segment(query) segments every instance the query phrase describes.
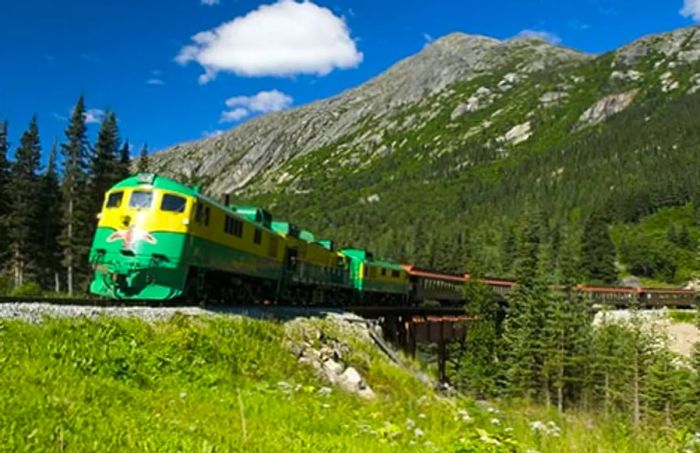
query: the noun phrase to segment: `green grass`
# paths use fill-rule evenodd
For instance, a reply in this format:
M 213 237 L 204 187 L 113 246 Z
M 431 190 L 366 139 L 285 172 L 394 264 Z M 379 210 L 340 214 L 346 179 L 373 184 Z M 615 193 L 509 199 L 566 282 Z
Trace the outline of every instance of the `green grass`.
M 674 322 L 679 323 L 695 323 L 699 320 L 697 314 L 695 310 L 669 310 L 668 313 L 669 318 Z
M 583 413 L 562 417 L 540 408 L 519 405 L 501 410 L 489 410 L 463 398 L 443 398 L 386 359 L 367 343 L 350 337 L 327 321 L 314 321 L 326 336 L 345 339 L 353 351 L 344 359 L 361 370 L 378 396 L 370 402 L 334 389 L 329 396 L 318 390 L 325 385 L 284 346 L 291 338 L 303 338 L 303 330 L 286 328 L 280 323 L 219 317 L 207 319 L 178 316 L 169 321 L 150 324 L 135 320 L 48 320 L 40 325 L 0 320 L 0 450 L 5 451 L 342 451 L 508 451 L 535 448 L 540 452 L 609 451 L 669 451 L 685 444 L 685 439 L 670 431 L 650 430 L 631 431 L 623 421 L 604 422 Z M 529 424 L 536 420 L 553 421 L 562 429 L 559 437 L 535 432 Z

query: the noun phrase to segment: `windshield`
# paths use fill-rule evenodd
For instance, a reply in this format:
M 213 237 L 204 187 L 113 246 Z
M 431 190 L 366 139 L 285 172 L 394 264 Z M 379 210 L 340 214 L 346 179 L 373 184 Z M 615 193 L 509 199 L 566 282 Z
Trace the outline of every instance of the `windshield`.
M 153 193 L 149 191 L 134 191 L 131 195 L 129 203 L 129 207 L 137 209 L 147 209 L 151 207 L 153 199 Z
M 174 212 L 181 213 L 185 211 L 186 203 L 186 199 L 178 196 L 173 195 L 165 194 L 162 199 L 161 206 L 161 210 L 170 212 Z
M 108 197 L 106 205 L 107 208 L 116 208 L 120 207 L 122 200 L 123 196 L 123 192 L 116 192 L 108 195 Z

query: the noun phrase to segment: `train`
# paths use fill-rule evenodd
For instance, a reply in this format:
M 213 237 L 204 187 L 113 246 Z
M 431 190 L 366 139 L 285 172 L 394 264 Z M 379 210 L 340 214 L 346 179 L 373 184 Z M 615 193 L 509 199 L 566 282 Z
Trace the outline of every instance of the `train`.
M 376 257 L 369 250 L 338 247 L 332 239 L 322 238 L 288 221 L 277 219 L 261 207 L 232 204 L 227 197 L 219 202 L 203 194 L 199 187 L 190 187 L 166 177 L 151 173 L 134 175 L 117 183 L 106 192 L 89 255 L 92 274 L 89 290 L 93 295 L 111 299 L 158 301 L 189 301 L 230 304 L 258 302 L 315 305 L 417 305 L 432 301 L 445 306 L 464 304 L 464 285 L 471 277 L 467 274 L 447 274 Z M 694 304 L 695 292 L 688 290 L 661 290 L 578 286 L 577 290 L 594 301 L 624 304 L 636 299 L 645 304 L 688 306 Z M 496 294 L 504 298 L 516 283 L 508 280 L 486 278 L 481 281 L 493 288 Z

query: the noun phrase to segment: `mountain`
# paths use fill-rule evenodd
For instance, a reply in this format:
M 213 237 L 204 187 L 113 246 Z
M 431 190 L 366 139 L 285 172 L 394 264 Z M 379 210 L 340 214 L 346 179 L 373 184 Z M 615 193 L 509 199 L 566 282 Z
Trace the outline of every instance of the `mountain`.
M 459 81 L 471 80 L 509 66 L 527 73 L 535 72 L 589 58 L 575 51 L 550 45 L 543 41 L 522 38 L 503 42 L 491 38 L 454 33 L 436 41 L 416 56 L 403 60 L 384 73 L 363 85 L 332 98 L 289 111 L 274 113 L 252 120 L 220 136 L 178 146 L 156 155 L 156 166 L 167 171 L 202 176 L 215 193 L 231 192 L 244 187 L 253 177 L 298 155 L 308 153 L 354 133 L 367 121 L 376 122 L 379 129 L 389 125 L 387 117 Z
M 200 182 L 213 194 L 233 192 L 240 199 L 265 206 L 275 213 L 342 242 L 374 249 L 378 253 L 450 270 L 461 269 L 467 256 L 477 260 L 490 273 L 510 272 L 510 243 L 518 220 L 526 210 L 538 212 L 551 240 L 552 260 L 556 262 L 557 236 L 564 231 L 580 233 L 582 220 L 594 210 L 603 211 L 614 224 L 634 223 L 663 209 L 700 200 L 700 49 L 700 27 L 692 27 L 648 37 L 602 55 L 589 55 L 534 39 L 499 40 L 456 33 L 446 36 L 367 83 L 327 100 L 254 119 L 218 137 L 178 146 L 154 155 L 155 170 L 192 182 Z M 698 225 L 688 225 L 691 236 L 700 238 Z

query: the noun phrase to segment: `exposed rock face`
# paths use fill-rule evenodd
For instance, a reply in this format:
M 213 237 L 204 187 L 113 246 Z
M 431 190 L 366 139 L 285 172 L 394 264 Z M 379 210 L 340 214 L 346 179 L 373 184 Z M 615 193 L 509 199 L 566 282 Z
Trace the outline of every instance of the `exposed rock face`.
M 631 66 L 641 59 L 653 53 L 659 54 L 669 61 L 677 61 L 685 63 L 695 62 L 700 60 L 700 26 L 694 26 L 674 31 L 675 32 L 649 36 L 636 41 L 620 49 L 616 54 L 616 64 L 624 66 Z
M 418 54 L 400 62 L 384 73 L 357 88 L 349 90 L 337 96 L 289 111 L 273 113 L 249 121 L 219 136 L 180 145 L 153 155 L 151 159 L 153 169 L 164 174 L 184 179 L 203 177 L 212 184 L 207 189 L 214 194 L 228 193 L 242 187 L 260 172 L 277 166 L 294 156 L 316 150 L 356 131 L 364 121 L 371 119 L 381 125 L 387 116 L 423 99 L 457 81 L 469 80 L 506 66 L 513 67 L 522 74 L 587 60 L 589 56 L 573 50 L 552 45 L 540 40 L 521 38 L 505 41 L 485 37 L 454 33 L 438 40 Z M 515 82 L 518 77 L 511 75 L 503 80 Z M 483 91 L 474 95 L 478 98 L 484 95 Z M 472 103 L 470 109 L 477 109 L 477 105 Z
M 532 134 L 531 124 L 528 120 L 528 122 L 521 124 L 515 126 L 506 133 L 499 141 L 501 141 L 512 145 L 516 145 L 521 143 L 529 139 Z
M 635 89 L 627 92 L 608 96 L 601 99 L 583 113 L 579 119 L 579 127 L 588 127 L 598 124 L 613 115 L 624 111 L 633 101 L 639 90 Z

